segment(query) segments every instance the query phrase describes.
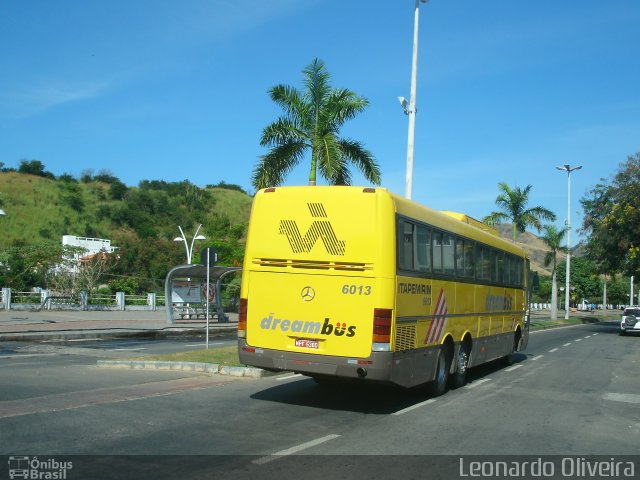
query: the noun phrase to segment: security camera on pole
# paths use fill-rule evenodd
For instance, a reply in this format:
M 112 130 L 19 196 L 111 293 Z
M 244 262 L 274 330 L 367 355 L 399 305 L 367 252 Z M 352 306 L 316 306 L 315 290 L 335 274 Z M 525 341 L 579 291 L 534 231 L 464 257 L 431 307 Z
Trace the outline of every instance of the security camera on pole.
M 419 11 L 419 2 L 425 3 L 429 0 L 415 0 L 414 29 L 412 66 L 410 99 L 408 103 L 404 97 L 398 97 L 405 114 L 409 116 L 407 156 L 406 171 L 406 184 L 405 197 L 411 200 L 412 192 L 413 158 L 414 154 L 415 123 L 416 105 L 417 73 L 418 47 Z

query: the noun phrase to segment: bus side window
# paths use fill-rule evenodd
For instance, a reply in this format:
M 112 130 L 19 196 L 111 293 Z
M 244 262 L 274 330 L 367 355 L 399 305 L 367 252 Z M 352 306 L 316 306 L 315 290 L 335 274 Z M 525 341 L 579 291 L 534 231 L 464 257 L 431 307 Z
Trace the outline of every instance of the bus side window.
M 481 250 L 482 252 L 482 280 L 489 281 L 491 280 L 491 251 L 489 247 L 485 247 L 483 246 Z
M 505 282 L 505 274 L 504 276 L 505 269 L 504 262 L 505 264 L 504 257 L 504 252 L 498 252 L 497 255 L 497 266 L 496 264 L 497 270 L 497 283 L 502 286 Z
M 524 260 L 518 256 L 517 261 L 517 287 L 519 288 L 523 288 L 524 284 Z
M 401 244 L 399 254 L 399 267 L 403 270 L 413 270 L 414 261 L 413 257 L 414 253 L 414 226 L 412 223 L 405 221 L 400 221 L 400 228 L 401 236 L 400 240 Z
M 455 254 L 456 272 L 457 277 L 464 277 L 465 274 L 464 269 L 464 240 L 460 238 L 456 238 Z
M 445 233 L 443 236 L 442 246 L 442 250 L 443 272 L 448 275 L 453 275 L 455 271 L 454 256 L 454 239 L 451 234 Z
M 431 272 L 431 231 L 428 227 L 421 225 L 417 225 L 417 263 L 416 267 L 419 272 Z
M 432 239 L 433 243 L 433 269 L 434 273 L 442 273 L 442 249 L 443 243 L 442 236 L 442 232 L 434 231 Z
M 482 270 L 483 266 L 482 259 L 482 246 L 478 244 L 477 244 L 475 249 L 476 273 L 476 280 L 481 280 L 483 274 Z
M 504 281 L 507 286 L 511 286 L 513 283 L 515 275 L 511 275 L 514 269 L 514 264 L 513 257 L 509 254 L 505 254 L 505 276 Z
M 464 244 L 464 257 L 465 273 L 465 277 L 470 278 L 474 278 L 475 274 L 475 265 L 474 246 L 474 242 L 465 239 Z
M 492 283 L 496 283 L 498 279 L 498 270 L 497 259 L 498 253 L 496 250 L 492 249 L 490 251 L 490 265 L 491 277 L 490 279 Z

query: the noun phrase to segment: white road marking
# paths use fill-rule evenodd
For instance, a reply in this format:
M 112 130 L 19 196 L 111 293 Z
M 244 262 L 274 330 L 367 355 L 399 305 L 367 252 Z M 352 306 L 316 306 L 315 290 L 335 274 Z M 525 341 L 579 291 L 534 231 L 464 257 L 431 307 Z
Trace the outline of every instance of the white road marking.
M 576 339 L 575 342 L 578 342 L 582 340 L 583 339 Z
M 340 435 L 335 434 L 331 434 L 326 436 L 280 451 L 270 455 L 256 459 L 251 463 L 258 464 L 264 464 L 283 457 L 288 456 L 301 451 L 318 445 L 323 443 L 334 439 L 340 437 Z
M 515 365 L 505 369 L 505 371 L 510 372 L 511 372 L 519 368 L 523 367 L 523 365 L 522 364 L 519 364 Z
M 35 353 L 33 354 L 13 354 L 1 356 L 0 355 L 0 359 L 7 359 L 26 358 L 33 357 L 50 356 L 59 355 L 56 353 Z
M 147 348 L 145 347 L 141 347 L 137 348 L 123 348 L 111 349 L 114 351 L 137 351 L 144 350 Z
M 559 348 L 554 348 L 550 350 L 549 349 L 549 353 L 552 353 L 557 351 L 558 349 Z
M 544 357 L 544 355 L 539 355 L 537 356 L 536 356 L 530 359 L 532 361 L 534 361 L 539 360 L 539 359 Z
M 563 344 L 563 348 L 564 347 L 571 345 L 571 342 Z
M 603 398 L 606 400 L 608 400 L 627 403 L 640 404 L 640 395 L 636 394 L 632 394 L 610 393 L 606 393 Z
M 406 413 L 410 411 L 435 402 L 437 400 L 435 399 L 431 399 L 424 401 L 414 405 L 398 411 L 393 413 L 392 415 L 400 415 Z
M 96 337 L 92 337 L 88 338 L 70 339 L 68 339 L 64 341 L 69 343 L 74 342 L 87 342 L 94 341 L 92 342 L 100 341 L 100 342 L 104 341 L 104 339 Z M 56 343 L 60 341 L 58 340 L 55 340 L 51 341 L 46 341 L 43 343 L 52 343 L 50 342 Z
M 290 375 L 282 377 L 276 377 L 275 379 L 279 381 L 286 380 L 304 376 L 301 374 L 293 374 L 291 375 Z
M 478 380 L 471 383 L 465 386 L 465 388 L 470 389 L 475 388 L 486 382 L 490 381 L 490 379 L 486 378 L 484 379 Z
M 598 333 L 593 333 L 595 334 L 591 334 L 594 336 L 598 335 Z

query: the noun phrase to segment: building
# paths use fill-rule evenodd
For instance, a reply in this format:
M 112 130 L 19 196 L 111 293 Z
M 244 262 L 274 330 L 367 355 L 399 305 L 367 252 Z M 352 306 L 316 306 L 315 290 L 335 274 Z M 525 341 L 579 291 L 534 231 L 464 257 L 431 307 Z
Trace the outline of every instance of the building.
M 75 254 L 74 257 L 76 264 L 93 257 L 100 252 L 109 253 L 113 253 L 117 247 L 111 246 L 111 240 L 107 239 L 80 237 L 69 235 L 64 235 L 62 238 L 62 246 L 66 245 L 70 246 L 83 248 L 84 252 L 80 254 Z M 77 270 L 76 266 L 73 270 Z

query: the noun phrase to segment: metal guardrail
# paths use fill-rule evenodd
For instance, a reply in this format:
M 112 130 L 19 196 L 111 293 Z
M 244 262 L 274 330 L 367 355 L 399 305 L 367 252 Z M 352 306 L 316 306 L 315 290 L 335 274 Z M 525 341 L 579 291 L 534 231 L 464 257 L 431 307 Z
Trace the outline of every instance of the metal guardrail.
M 64 300 L 61 302 L 55 304 L 60 305 L 81 305 L 81 303 L 76 301 L 74 297 L 69 295 L 55 295 L 53 296 L 47 296 L 42 302 L 40 306 L 37 310 L 40 311 L 48 305 L 50 307 L 52 302 L 56 300 Z
M 16 292 L 8 288 L 1 288 L 0 307 L 9 310 L 31 310 L 40 311 L 44 309 L 54 309 L 87 310 L 150 310 L 154 311 L 165 306 L 165 296 L 152 293 L 141 295 L 125 295 L 124 292 L 119 292 L 114 295 L 96 294 L 90 296 L 83 292 L 77 295 L 54 293 L 44 290 L 37 292 Z

